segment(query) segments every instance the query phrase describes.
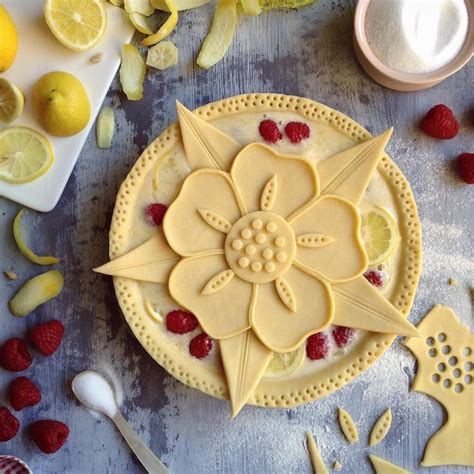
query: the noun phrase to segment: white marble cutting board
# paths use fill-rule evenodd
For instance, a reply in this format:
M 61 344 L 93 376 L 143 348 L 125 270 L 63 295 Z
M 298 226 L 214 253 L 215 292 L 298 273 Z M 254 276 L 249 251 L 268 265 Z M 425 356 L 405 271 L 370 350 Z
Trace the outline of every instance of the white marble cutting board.
M 100 108 L 120 63 L 120 47 L 131 40 L 134 30 L 122 9 L 106 4 L 108 16 L 108 28 L 103 38 L 96 47 L 85 53 L 74 52 L 61 45 L 50 32 L 43 17 L 43 0 L 0 0 L 0 4 L 5 6 L 14 20 L 17 27 L 19 38 L 19 49 L 14 65 L 2 75 L 17 85 L 25 92 L 26 101 L 23 115 L 11 125 L 23 125 L 37 129 L 46 135 L 52 143 L 55 154 L 55 162 L 47 174 L 30 183 L 15 185 L 0 181 L 0 195 L 22 204 L 33 209 L 46 212 L 52 210 L 58 202 Z M 91 104 L 92 111 L 90 121 L 85 129 L 73 137 L 61 138 L 49 136 L 39 125 L 33 114 L 30 97 L 33 84 L 44 74 L 54 70 L 66 71 L 79 78 L 87 91 Z M 90 58 L 100 52 L 105 53 L 102 62 L 95 64 L 90 63 Z

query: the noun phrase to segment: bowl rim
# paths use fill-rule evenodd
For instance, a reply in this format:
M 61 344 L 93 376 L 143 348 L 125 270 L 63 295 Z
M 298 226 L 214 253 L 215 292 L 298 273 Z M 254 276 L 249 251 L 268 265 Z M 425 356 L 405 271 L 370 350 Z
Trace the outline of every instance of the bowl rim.
M 474 54 L 474 3 L 464 1 L 468 15 L 468 29 L 465 42 L 457 55 L 451 62 L 439 69 L 432 72 L 419 74 L 415 73 L 403 73 L 392 68 L 383 63 L 375 54 L 372 50 L 368 42 L 365 29 L 365 20 L 368 7 L 371 0 L 358 0 L 355 11 L 354 18 L 354 36 L 360 51 L 371 66 L 385 76 L 401 83 L 413 85 L 422 85 L 430 83 L 437 83 L 452 75 L 466 65 Z

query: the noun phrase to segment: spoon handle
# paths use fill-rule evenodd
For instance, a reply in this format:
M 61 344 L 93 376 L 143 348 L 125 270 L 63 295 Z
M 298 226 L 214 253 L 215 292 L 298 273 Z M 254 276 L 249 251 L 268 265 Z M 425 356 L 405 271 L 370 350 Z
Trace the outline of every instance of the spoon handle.
M 151 451 L 130 426 L 118 410 L 116 414 L 112 419 L 115 424 L 125 439 L 131 449 L 135 454 L 146 470 L 151 474 L 169 474 L 168 470 L 155 454 Z

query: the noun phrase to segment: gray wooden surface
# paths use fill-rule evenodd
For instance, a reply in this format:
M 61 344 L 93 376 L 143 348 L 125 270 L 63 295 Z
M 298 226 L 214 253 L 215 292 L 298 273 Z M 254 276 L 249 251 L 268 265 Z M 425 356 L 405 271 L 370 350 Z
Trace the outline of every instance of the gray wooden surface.
M 314 432 L 328 466 L 340 459 L 345 473 L 372 473 L 368 460 L 367 436 L 375 420 L 390 405 L 394 414 L 393 426 L 386 440 L 371 451 L 415 472 L 452 473 L 473 472 L 464 467 L 419 468 L 419 463 L 426 441 L 443 423 L 444 412 L 439 404 L 426 396 L 410 391 L 416 360 L 397 342 L 373 368 L 340 391 L 316 403 L 289 410 L 246 409 L 232 422 L 227 404 L 181 385 L 154 363 L 131 334 L 118 308 L 110 279 L 93 274 L 90 268 L 107 260 L 107 234 L 117 188 L 140 153 L 175 117 L 174 101 L 176 97 L 190 108 L 225 97 L 248 92 L 279 92 L 310 97 L 348 114 L 375 133 L 393 124 L 396 130 L 388 151 L 411 181 L 424 228 L 424 270 L 411 319 L 416 322 L 436 303 L 451 305 L 466 324 L 472 327 L 473 232 L 472 207 L 474 188 L 459 183 L 451 163 L 456 154 L 474 149 L 473 126 L 467 114 L 474 111 L 474 63 L 431 90 L 406 94 L 389 91 L 372 82 L 358 66 L 351 46 L 353 1 L 324 1 L 299 11 L 272 12 L 255 18 L 240 18 L 237 35 L 226 59 L 209 71 L 200 70 L 193 62 L 211 19 L 212 6 L 184 13 L 172 38 L 180 49 L 180 65 L 166 72 L 149 72 L 145 85 L 145 101 L 127 102 L 116 80 L 105 102 L 115 108 L 119 126 L 111 150 L 98 150 L 91 133 L 58 207 L 47 215 L 31 214 L 25 219 L 30 230 L 29 239 L 36 249 L 47 250 L 63 258 L 59 268 L 65 273 L 66 285 L 61 296 L 25 319 L 17 319 L 8 314 L 7 301 L 23 281 L 43 270 L 27 262 L 15 247 L 11 233 L 11 221 L 20 206 L 0 198 L 0 270 L 13 269 L 20 277 L 16 283 L 0 278 L 1 340 L 20 335 L 33 325 L 56 316 L 66 325 L 66 338 L 59 351 L 49 359 L 36 355 L 33 366 L 25 373 L 40 384 L 44 396 L 40 406 L 20 412 L 21 432 L 12 442 L 0 444 L 0 454 L 9 453 L 25 459 L 37 473 L 133 473 L 144 472 L 108 420 L 93 417 L 76 403 L 69 388 L 72 377 L 81 370 L 96 367 L 114 371 L 125 392 L 124 415 L 174 473 L 264 473 L 311 472 L 303 442 L 306 429 Z M 72 431 L 66 446 L 54 456 L 42 455 L 28 440 L 26 426 L 36 418 L 53 418 L 65 421 Z M 462 131 L 453 141 L 439 142 L 422 135 L 416 127 L 421 116 L 432 106 L 440 102 L 450 105 L 462 121 Z M 335 420 L 336 407 L 342 405 L 352 414 L 360 429 L 361 443 L 348 447 Z M 15 375 L 0 370 L 0 404 L 4 403 L 6 385 Z M 458 286 L 447 286 L 449 276 L 458 279 Z

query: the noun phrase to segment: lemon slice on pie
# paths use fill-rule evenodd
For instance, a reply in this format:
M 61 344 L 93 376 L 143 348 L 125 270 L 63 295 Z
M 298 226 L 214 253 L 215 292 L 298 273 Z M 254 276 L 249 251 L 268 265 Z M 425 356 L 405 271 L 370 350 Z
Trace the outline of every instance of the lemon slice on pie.
M 369 261 L 370 266 L 377 265 L 385 261 L 391 256 L 397 245 L 400 239 L 399 233 L 396 222 L 390 213 L 386 209 L 376 206 L 374 206 L 362 216 L 362 237 Z
M 0 130 L 0 179 L 12 183 L 17 184 L 29 182 L 38 178 L 47 172 L 51 166 L 54 160 L 54 154 L 53 149 L 48 139 L 40 133 L 27 127 L 11 127 Z
M 305 353 L 305 346 L 304 344 L 294 351 L 287 353 L 274 353 L 271 361 L 264 375 L 267 378 L 274 378 L 286 376 L 296 371 L 301 365 L 304 359 Z
M 0 78 L 0 122 L 10 123 L 20 116 L 23 110 L 24 104 L 24 95 L 20 89 L 5 78 Z
M 46 0 L 44 6 L 44 13 L 46 21 L 51 31 L 58 40 L 65 46 L 76 51 L 87 51 L 96 45 L 105 33 L 107 25 L 107 15 L 103 0 Z

